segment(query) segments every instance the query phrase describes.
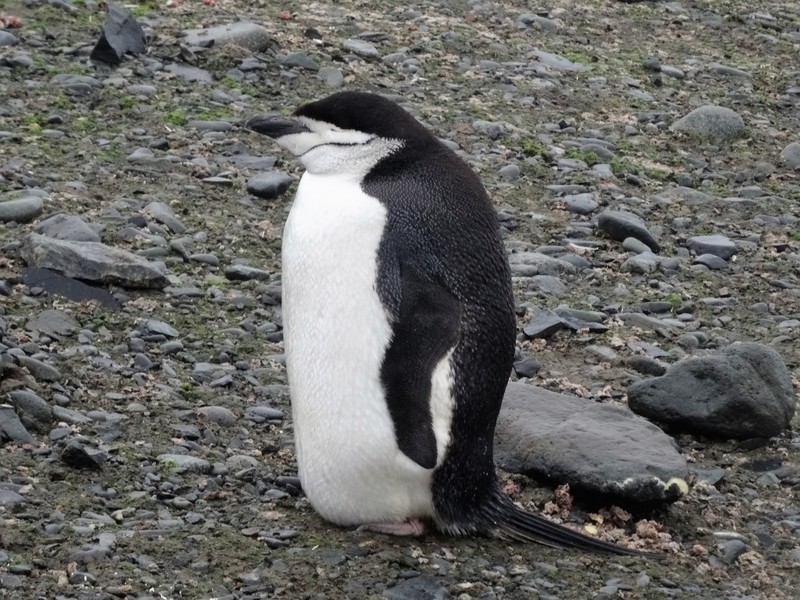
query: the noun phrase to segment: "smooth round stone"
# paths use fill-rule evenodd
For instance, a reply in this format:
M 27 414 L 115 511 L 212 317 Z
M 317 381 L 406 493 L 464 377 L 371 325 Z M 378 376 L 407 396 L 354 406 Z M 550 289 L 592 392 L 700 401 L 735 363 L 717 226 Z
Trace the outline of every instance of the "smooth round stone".
M 247 188 L 248 192 L 257 197 L 268 199 L 273 199 L 281 195 L 287 191 L 292 182 L 292 178 L 287 173 L 281 172 L 267 172 L 265 173 L 260 173 L 252 177 L 247 183 Z
M 42 211 L 44 203 L 44 199 L 38 196 L 32 195 L 26 195 L 19 198 L 7 200 L 0 200 L 0 222 L 9 222 L 14 221 L 20 223 L 24 223 L 32 220 L 39 215 Z
M 782 162 L 791 169 L 800 169 L 800 142 L 792 142 L 784 148 L 780 155 Z
M 510 164 L 501 168 L 498 172 L 501 178 L 507 181 L 514 181 L 520 178 L 521 172 L 519 166 L 515 164 Z
M 726 260 L 714 254 L 701 254 L 694 259 L 693 264 L 698 264 L 703 265 L 712 270 L 722 270 L 728 268 L 728 264 Z
M 18 38 L 12 34 L 4 30 L 0 30 L 0 46 L 12 46 L 18 44 Z
M 744 121 L 740 115 L 729 108 L 711 105 L 705 105 L 692 111 L 671 125 L 672 130 L 716 142 L 727 142 L 744 136 L 746 131 Z
M 343 86 L 345 82 L 343 74 L 339 68 L 330 66 L 319 68 L 318 78 L 324 82 L 327 87 L 335 89 Z

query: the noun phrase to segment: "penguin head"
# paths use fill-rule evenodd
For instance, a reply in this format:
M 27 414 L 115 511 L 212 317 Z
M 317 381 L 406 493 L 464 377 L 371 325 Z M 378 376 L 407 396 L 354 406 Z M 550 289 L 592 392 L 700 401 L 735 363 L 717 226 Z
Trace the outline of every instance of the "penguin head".
M 300 159 L 307 171 L 313 174 L 346 174 L 362 176 L 383 159 L 400 149 L 435 139 L 424 127 L 399 105 L 379 95 L 361 92 L 341 92 L 299 107 L 291 117 L 254 117 L 246 122 L 247 128 L 270 137 Z

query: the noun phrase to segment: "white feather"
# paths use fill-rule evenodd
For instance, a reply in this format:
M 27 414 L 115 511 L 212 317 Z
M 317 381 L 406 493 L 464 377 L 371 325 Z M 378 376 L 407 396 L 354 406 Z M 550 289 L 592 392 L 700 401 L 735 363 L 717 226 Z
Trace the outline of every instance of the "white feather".
M 285 340 L 300 479 L 310 502 L 325 519 L 344 525 L 394 521 L 431 515 L 430 471 L 421 467 L 398 449 L 380 378 L 381 365 L 391 337 L 391 325 L 376 290 L 377 253 L 386 220 L 386 209 L 378 200 L 363 193 L 354 177 L 304 174 L 283 235 L 283 279 Z

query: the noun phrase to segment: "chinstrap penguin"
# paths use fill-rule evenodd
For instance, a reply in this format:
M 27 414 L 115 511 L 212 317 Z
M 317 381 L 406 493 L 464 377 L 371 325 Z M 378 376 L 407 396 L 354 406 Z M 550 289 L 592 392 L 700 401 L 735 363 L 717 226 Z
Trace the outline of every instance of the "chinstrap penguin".
M 559 547 L 623 554 L 641 553 L 585 535 L 518 508 L 499 487 L 493 463 L 493 433 L 514 357 L 516 326 L 510 272 L 494 209 L 479 179 L 469 166 L 396 103 L 374 93 L 341 92 L 298 108 L 291 117 L 253 117 L 246 127 L 268 136 L 297 156 L 305 168 L 283 233 L 282 270 L 284 336 L 300 481 L 309 501 L 322 517 L 339 525 L 361 526 L 396 535 L 420 535 L 428 521 L 444 532 L 461 535 L 492 534 Z

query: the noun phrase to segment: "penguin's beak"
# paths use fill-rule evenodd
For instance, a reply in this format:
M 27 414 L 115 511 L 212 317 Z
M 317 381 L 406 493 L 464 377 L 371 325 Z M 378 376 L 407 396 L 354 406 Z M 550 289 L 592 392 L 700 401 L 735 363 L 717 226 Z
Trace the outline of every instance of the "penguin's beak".
M 276 139 L 289 135 L 303 133 L 308 133 L 312 131 L 304 124 L 294 119 L 281 117 L 257 116 L 251 118 L 245 123 L 245 127 L 263 135 Z

